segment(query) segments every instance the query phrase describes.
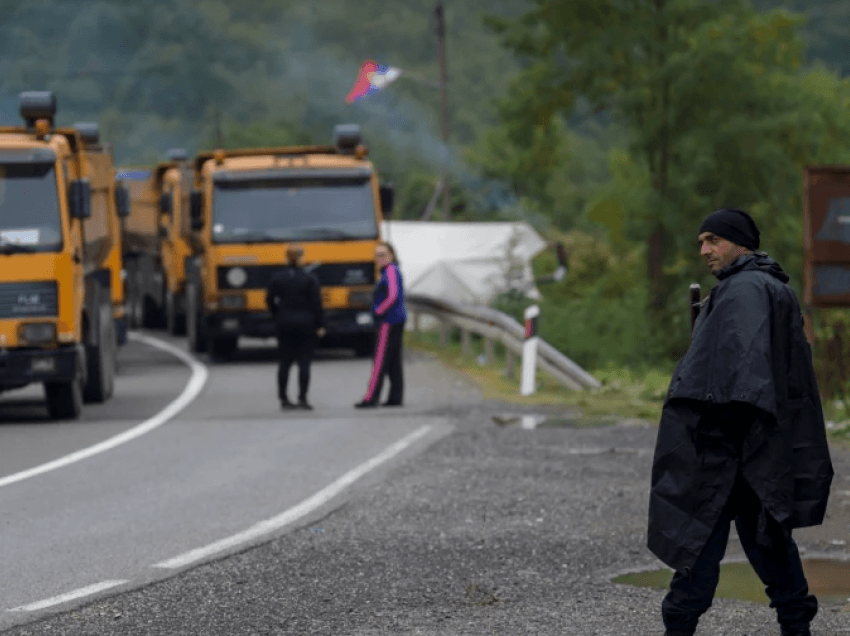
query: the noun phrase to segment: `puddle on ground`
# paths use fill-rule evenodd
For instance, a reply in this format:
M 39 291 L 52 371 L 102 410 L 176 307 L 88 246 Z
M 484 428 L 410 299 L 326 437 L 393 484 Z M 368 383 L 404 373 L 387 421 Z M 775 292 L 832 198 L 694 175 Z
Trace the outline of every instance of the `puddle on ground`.
M 803 564 L 811 592 L 824 604 L 844 604 L 850 602 L 850 561 L 842 561 L 826 559 L 804 559 Z M 767 603 L 768 599 L 764 591 L 764 586 L 748 563 L 723 563 L 721 567 L 721 577 L 715 596 L 762 603 Z M 669 569 L 663 569 L 626 574 L 611 580 L 615 583 L 646 587 L 668 588 L 672 573 Z

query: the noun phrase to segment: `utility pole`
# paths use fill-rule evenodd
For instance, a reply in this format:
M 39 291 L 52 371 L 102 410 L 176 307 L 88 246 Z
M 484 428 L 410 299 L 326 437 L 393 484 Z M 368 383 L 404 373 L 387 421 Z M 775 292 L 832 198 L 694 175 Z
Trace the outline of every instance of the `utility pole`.
M 445 33 L 444 11 L 442 2 L 438 1 L 435 8 L 437 43 L 437 54 L 440 70 L 440 78 L 441 124 L 443 145 L 442 150 L 442 212 L 443 220 L 449 220 L 449 185 L 448 181 L 449 171 L 449 115 L 447 93 L 447 63 Z

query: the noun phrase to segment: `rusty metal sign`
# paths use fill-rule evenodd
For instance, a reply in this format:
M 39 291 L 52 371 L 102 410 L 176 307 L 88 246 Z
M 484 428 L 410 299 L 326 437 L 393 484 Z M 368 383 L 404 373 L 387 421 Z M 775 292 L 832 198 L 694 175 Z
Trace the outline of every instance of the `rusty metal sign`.
M 850 306 L 850 166 L 846 165 L 806 166 L 804 185 L 804 261 L 803 294 L 805 308 Z

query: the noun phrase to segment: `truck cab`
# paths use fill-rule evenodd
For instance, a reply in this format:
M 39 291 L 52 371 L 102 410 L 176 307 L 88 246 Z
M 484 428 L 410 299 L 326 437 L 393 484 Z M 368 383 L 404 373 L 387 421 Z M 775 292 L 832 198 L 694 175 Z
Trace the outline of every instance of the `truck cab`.
M 276 334 L 274 321 L 265 304 L 266 289 L 273 275 L 284 265 L 287 245 L 297 243 L 303 247 L 305 268 L 320 280 L 326 326 L 325 343 L 349 346 L 362 356 L 371 352 L 373 333 L 371 298 L 377 272 L 374 256 L 384 212 L 389 213 L 391 189 L 380 186 L 377 172 L 368 158 L 356 125 L 336 126 L 334 145 L 211 151 L 198 154 L 194 163 L 194 191 L 190 199 L 195 256 L 187 276 L 187 330 L 191 348 L 198 352 L 207 350 L 216 358 L 226 358 L 236 349 L 239 336 L 272 337 Z
M 81 414 L 83 401 L 105 401 L 113 393 L 115 342 L 112 299 L 101 272 L 105 269 L 109 250 L 100 248 L 109 229 L 92 220 L 92 182 L 99 183 L 101 172 L 89 163 L 84 143 L 77 129 L 53 127 L 57 101 L 51 92 L 22 92 L 19 107 L 26 126 L 0 128 L 0 392 L 43 382 L 49 416 L 59 419 L 76 418 Z

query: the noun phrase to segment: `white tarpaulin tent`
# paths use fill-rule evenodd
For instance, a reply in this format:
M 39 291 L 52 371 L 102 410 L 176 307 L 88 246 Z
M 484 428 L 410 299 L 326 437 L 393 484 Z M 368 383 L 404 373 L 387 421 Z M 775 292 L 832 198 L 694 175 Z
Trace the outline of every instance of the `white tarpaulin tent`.
M 391 243 L 397 252 L 406 294 L 417 294 L 474 304 L 488 305 L 498 294 L 513 288 L 519 289 L 534 298 L 539 298 L 529 260 L 546 247 L 546 243 L 527 222 L 449 222 L 385 221 L 382 226 L 384 239 Z

